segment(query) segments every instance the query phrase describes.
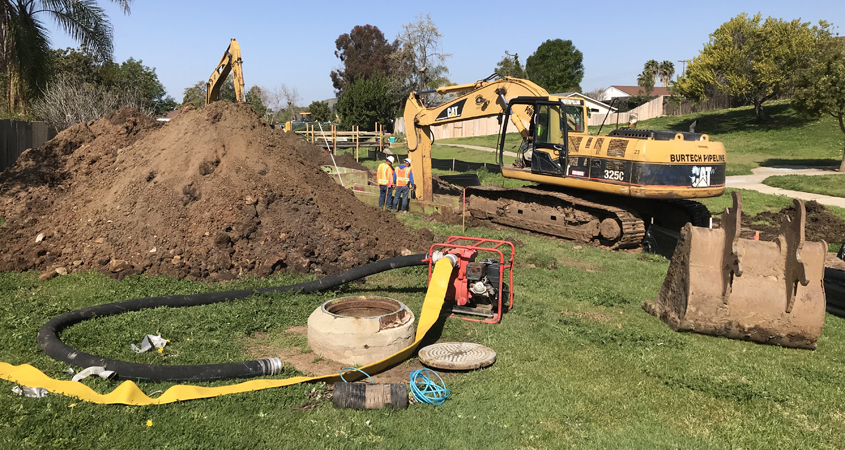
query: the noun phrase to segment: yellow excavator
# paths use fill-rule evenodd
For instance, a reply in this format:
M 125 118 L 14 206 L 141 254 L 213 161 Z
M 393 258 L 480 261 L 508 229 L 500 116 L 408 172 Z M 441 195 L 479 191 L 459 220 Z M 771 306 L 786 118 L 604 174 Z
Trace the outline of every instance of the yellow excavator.
M 206 104 L 216 101 L 220 99 L 220 90 L 231 71 L 233 75 L 236 98 L 236 102 L 245 102 L 244 87 L 244 82 L 242 68 L 242 61 L 240 48 L 237 40 L 233 38 L 220 61 L 211 75 L 207 84 L 207 91 Z
M 589 135 L 587 127 L 588 108 L 582 98 L 551 96 L 541 87 L 528 80 L 495 75 L 473 83 L 411 93 L 406 101 L 404 115 L 409 153 L 414 169 L 418 198 L 430 201 L 433 195 L 431 164 L 432 126 L 498 115 L 501 128 L 497 145 L 497 161 L 504 177 L 536 182 L 538 186 L 513 189 L 491 186 L 470 187 L 466 189 L 467 209 L 475 217 L 506 225 L 584 242 L 592 242 L 613 248 L 631 248 L 640 246 L 649 223 L 678 231 L 688 222 L 706 227 L 711 216 L 704 206 L 689 199 L 721 196 L 725 188 L 725 149 L 721 143 L 710 141 L 706 134 L 683 132 L 631 129 L 617 129 L 604 136 Z M 512 122 L 523 141 L 512 149 L 518 154 L 514 164 L 504 164 L 508 119 Z M 420 97 L 433 93 L 458 95 L 454 99 L 438 106 L 427 108 Z

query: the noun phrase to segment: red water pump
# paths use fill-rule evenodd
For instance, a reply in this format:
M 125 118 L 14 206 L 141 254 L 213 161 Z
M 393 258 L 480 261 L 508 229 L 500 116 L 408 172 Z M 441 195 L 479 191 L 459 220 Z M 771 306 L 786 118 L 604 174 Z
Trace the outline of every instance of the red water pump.
M 430 282 L 434 263 L 445 256 L 455 263 L 446 297 L 446 304 L 450 306 L 452 315 L 458 314 L 475 316 L 480 318 L 460 317 L 466 320 L 493 323 L 500 322 L 503 312 L 513 307 L 513 271 L 515 255 L 515 249 L 512 243 L 505 241 L 472 237 L 452 236 L 446 242 L 432 245 L 429 252 L 429 280 Z M 480 254 L 492 253 L 492 257 L 476 261 Z M 505 283 L 505 271 L 507 272 L 509 282 Z

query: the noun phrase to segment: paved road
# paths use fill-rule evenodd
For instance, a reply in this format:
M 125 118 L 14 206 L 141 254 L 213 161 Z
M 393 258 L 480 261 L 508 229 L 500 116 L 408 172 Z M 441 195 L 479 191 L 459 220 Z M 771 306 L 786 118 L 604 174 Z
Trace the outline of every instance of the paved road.
M 806 201 L 814 200 L 821 204 L 841 207 L 845 208 L 845 198 L 790 190 L 782 189 L 765 185 L 761 182 L 770 176 L 797 174 L 798 175 L 822 175 L 841 174 L 832 167 L 810 168 L 803 166 L 796 167 L 759 167 L 752 170 L 753 174 L 749 175 L 732 176 L 726 177 L 726 183 L 727 187 L 753 190 L 763 193 L 777 195 L 782 195 Z M 845 172 L 841 175 L 845 176 Z
M 498 150 L 494 148 L 485 147 L 481 146 L 467 145 L 460 144 L 440 143 L 436 143 L 436 145 L 440 145 L 454 147 L 465 148 L 475 150 L 490 152 L 496 153 Z M 508 151 L 504 151 L 503 154 L 506 156 L 517 157 L 517 153 L 512 152 Z

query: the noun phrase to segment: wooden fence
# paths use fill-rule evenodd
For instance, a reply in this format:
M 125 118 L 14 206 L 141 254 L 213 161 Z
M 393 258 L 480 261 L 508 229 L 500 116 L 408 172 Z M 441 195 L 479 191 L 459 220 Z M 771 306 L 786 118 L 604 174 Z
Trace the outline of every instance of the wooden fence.
M 641 121 L 653 118 L 664 116 L 664 102 L 665 96 L 659 96 L 654 99 L 629 111 L 625 112 L 605 114 L 595 114 L 591 115 L 588 121 L 588 126 L 598 126 L 602 124 L 609 125 L 618 123 L 620 124 L 628 124 L 630 119 L 635 116 L 639 122 Z
M 466 137 L 490 135 L 499 134 L 500 128 L 497 116 L 492 116 L 438 125 L 431 127 L 432 133 L 435 140 L 460 137 Z M 394 125 L 394 131 L 397 132 L 407 133 L 404 118 L 400 117 L 395 120 Z M 517 132 L 515 125 L 509 120 L 507 132 Z
M 0 172 L 14 165 L 20 155 L 29 148 L 34 148 L 39 146 L 56 135 L 56 131 L 48 126 L 45 122 L 30 122 L 5 119 L 0 120 Z
M 306 124 L 305 130 L 295 131 L 295 133 L 305 137 L 306 140 L 314 144 L 322 147 L 336 155 L 338 148 L 354 148 L 356 161 L 359 160 L 360 147 L 377 147 L 379 151 L 391 145 L 386 141 L 385 126 L 376 122 L 374 125 L 376 131 L 372 132 L 361 131 L 359 126 L 354 127 L 353 131 L 339 131 L 337 125 L 332 125 L 325 129 L 319 129 L 314 125 Z
M 721 109 L 725 109 L 733 107 L 732 101 L 729 96 L 714 96 L 703 102 L 697 102 L 687 99 L 682 99 L 677 103 L 666 100 L 663 106 L 663 111 L 664 115 L 677 116 L 693 113 Z

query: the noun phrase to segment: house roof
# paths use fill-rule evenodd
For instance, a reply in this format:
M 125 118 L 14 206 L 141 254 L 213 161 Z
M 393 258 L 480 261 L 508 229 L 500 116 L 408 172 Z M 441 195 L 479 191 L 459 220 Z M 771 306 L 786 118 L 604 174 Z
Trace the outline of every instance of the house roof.
M 592 98 L 581 93 L 575 92 L 569 92 L 565 93 L 559 93 L 551 94 L 552 96 L 563 97 L 571 97 L 575 96 L 583 98 L 587 101 L 604 107 L 611 110 L 615 110 L 616 109 L 605 103 L 601 101 Z
M 621 86 L 615 85 L 609 87 L 617 89 L 631 96 L 638 95 L 645 95 L 645 89 L 641 86 Z M 666 96 L 671 95 L 667 87 L 659 87 L 655 86 L 652 91 L 651 95 L 656 96 L 664 95 Z
M 177 115 L 180 111 L 180 109 L 179 109 L 168 112 L 164 118 L 171 119 Z

